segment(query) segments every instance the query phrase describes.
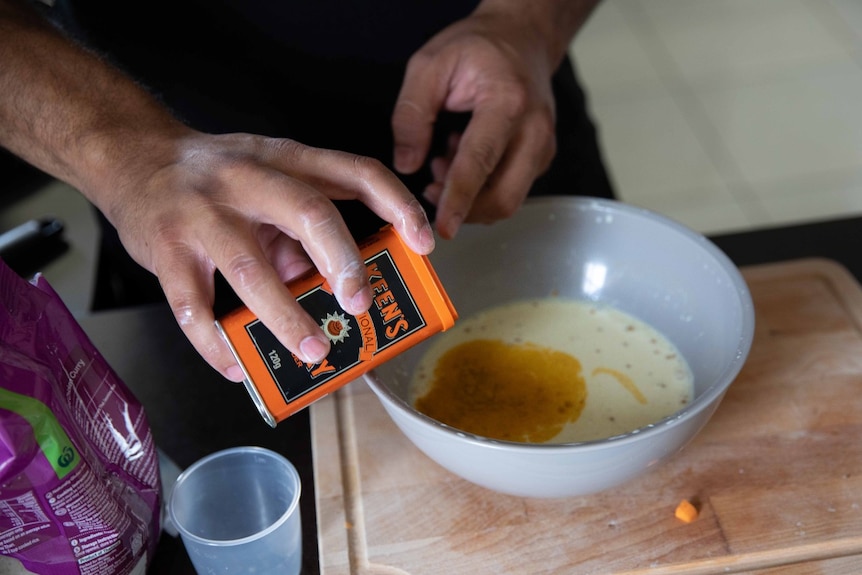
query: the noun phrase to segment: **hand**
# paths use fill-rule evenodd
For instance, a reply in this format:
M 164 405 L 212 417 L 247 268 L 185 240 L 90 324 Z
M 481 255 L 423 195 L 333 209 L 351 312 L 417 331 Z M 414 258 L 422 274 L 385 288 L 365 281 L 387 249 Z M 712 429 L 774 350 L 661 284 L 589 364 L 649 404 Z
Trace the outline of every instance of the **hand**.
M 158 277 L 179 324 L 199 353 L 216 369 L 231 380 L 241 381 L 242 373 L 215 327 L 212 309 L 214 294 L 213 274 L 217 268 L 239 296 L 285 346 L 306 362 L 318 363 L 328 354 L 329 342 L 316 322 L 304 312 L 283 283 L 315 266 L 329 282 L 341 306 L 353 315 L 367 310 L 372 301 L 364 261 L 331 199 L 358 199 L 395 227 L 411 249 L 424 254 L 433 250 L 433 232 L 419 203 L 392 173 L 375 160 L 339 152 L 306 147 L 294 141 L 239 134 L 212 136 L 191 132 L 172 140 L 171 153 L 133 165 L 105 206 L 100 206 L 117 228 L 126 249 L 140 263 Z
M 400 172 L 409 173 L 419 168 L 428 156 L 434 122 L 440 110 L 473 113 L 463 134 L 450 135 L 447 156 L 431 159 L 434 182 L 425 189 L 425 197 L 437 206 L 437 227 L 442 237 L 454 237 L 462 221 L 488 223 L 511 216 L 521 205 L 535 179 L 547 169 L 555 153 L 555 108 L 550 78 L 562 55 L 554 55 L 542 31 L 504 10 L 484 10 L 480 8 L 470 16 L 444 29 L 419 50 L 410 60 L 392 118 L 395 146 L 395 166 Z
M 358 199 L 395 227 L 411 249 L 424 254 L 433 250 L 434 236 L 421 206 L 395 176 L 376 161 L 344 153 L 310 148 L 292 141 L 239 134 L 214 136 L 197 133 L 178 122 L 161 103 L 120 71 L 59 33 L 28 1 L 0 0 L 0 53 L 4 54 L 0 83 L 0 144 L 39 168 L 78 189 L 116 226 L 124 245 L 135 260 L 157 276 L 182 330 L 201 355 L 216 369 L 232 380 L 242 380 L 242 373 L 214 325 L 214 270 L 219 270 L 238 295 L 284 345 L 304 361 L 317 363 L 328 354 L 329 342 L 316 322 L 303 311 L 283 283 L 313 266 L 327 279 L 343 309 L 358 314 L 370 307 L 371 295 L 365 264 L 331 199 Z

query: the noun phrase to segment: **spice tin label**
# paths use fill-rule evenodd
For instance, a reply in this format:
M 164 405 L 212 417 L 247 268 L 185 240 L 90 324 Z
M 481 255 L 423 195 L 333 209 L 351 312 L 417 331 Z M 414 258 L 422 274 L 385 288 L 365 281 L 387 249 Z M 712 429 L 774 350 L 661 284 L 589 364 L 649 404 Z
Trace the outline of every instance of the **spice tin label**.
M 244 327 L 286 402 L 291 402 L 342 373 L 371 358 L 377 353 L 425 327 L 426 323 L 415 300 L 388 250 L 383 250 L 366 260 L 373 300 L 370 310 L 357 316 L 350 315 L 342 309 L 326 283 L 320 285 L 297 297 L 297 301 L 312 317 L 317 319 L 331 343 L 331 351 L 325 360 L 318 364 L 307 364 L 288 351 L 257 318 Z

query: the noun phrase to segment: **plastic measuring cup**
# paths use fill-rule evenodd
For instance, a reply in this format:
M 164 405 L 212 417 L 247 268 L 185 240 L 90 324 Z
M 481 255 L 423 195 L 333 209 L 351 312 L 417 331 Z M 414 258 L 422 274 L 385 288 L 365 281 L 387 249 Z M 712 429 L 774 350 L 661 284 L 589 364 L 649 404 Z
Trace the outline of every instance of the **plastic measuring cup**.
M 198 575 L 262 573 L 299 574 L 301 566 L 302 542 L 299 502 L 301 487 L 299 475 L 293 465 L 278 453 L 260 447 L 238 447 L 217 452 L 201 459 L 180 474 L 170 496 L 169 516 L 180 535 Z

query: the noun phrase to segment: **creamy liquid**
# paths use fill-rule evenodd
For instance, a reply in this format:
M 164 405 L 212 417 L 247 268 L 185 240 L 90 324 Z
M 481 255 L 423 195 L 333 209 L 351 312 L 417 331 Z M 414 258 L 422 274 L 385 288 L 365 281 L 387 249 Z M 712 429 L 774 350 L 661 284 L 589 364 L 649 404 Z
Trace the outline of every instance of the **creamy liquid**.
M 411 399 L 416 408 L 432 417 L 460 429 L 492 438 L 540 443 L 563 443 L 605 438 L 625 433 L 655 422 L 679 410 L 693 398 L 693 378 L 687 363 L 672 343 L 651 326 L 619 310 L 589 302 L 551 297 L 510 303 L 459 321 L 453 328 L 437 336 L 416 369 L 411 385 Z

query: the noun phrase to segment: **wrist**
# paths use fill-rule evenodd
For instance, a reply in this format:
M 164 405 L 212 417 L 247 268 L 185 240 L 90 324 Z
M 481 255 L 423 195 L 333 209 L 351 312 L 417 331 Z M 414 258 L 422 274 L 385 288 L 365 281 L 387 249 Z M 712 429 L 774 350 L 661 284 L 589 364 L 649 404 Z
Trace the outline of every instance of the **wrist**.
M 561 63 L 573 39 L 600 0 L 483 0 L 473 14 L 503 15 L 522 29 L 529 29 L 535 41 L 542 49 L 553 70 Z
M 0 144 L 39 169 L 74 186 L 100 208 L 105 206 L 135 167 L 164 161 L 177 146 L 173 143 L 189 130 L 178 121 L 149 93 L 104 60 L 63 35 L 32 8 L 18 3 L 9 4 L 0 0 L 0 51 L 3 55 L 3 64 L 0 68 Z
M 121 125 L 96 127 L 86 136 L 81 138 L 81 144 L 67 181 L 89 199 L 113 225 L 119 227 L 125 223 L 129 209 L 139 204 L 151 182 L 167 167 L 176 163 L 185 153 L 185 143 L 196 133 L 172 118 L 155 117 L 149 126 L 141 126 L 138 122 Z

